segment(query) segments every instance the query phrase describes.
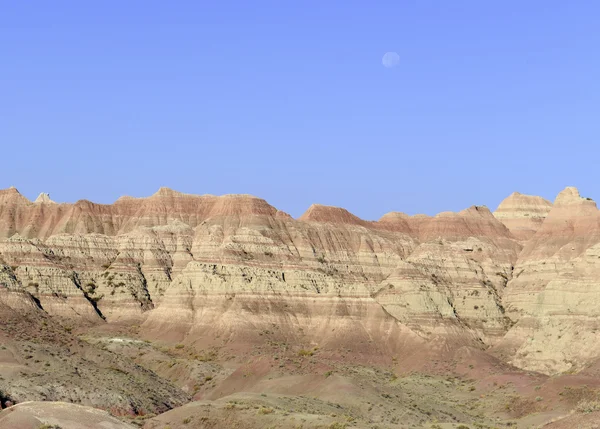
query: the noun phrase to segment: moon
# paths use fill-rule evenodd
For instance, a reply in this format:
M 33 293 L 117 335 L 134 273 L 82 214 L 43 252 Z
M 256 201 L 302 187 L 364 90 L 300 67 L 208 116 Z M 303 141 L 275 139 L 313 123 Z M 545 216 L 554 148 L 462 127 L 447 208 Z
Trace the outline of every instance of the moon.
M 394 52 L 387 52 L 383 55 L 382 59 L 382 63 L 384 67 L 388 68 L 392 68 L 398 65 L 400 60 L 398 53 Z

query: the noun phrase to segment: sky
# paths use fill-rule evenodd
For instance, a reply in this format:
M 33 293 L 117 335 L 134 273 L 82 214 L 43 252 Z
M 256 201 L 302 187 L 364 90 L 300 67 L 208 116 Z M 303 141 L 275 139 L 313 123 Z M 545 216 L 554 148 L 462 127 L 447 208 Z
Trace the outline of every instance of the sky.
M 485 204 L 493 210 L 513 190 L 552 199 L 566 186 L 578 186 L 583 196 L 600 199 L 600 32 L 597 27 L 600 3 L 593 1 L 368 1 L 112 1 L 0 1 L 0 188 L 14 186 L 31 199 L 47 191 L 56 202 L 72 202 L 83 199 L 109 204 L 122 195 L 149 196 L 164 186 L 188 193 L 207 194 L 249 193 L 263 198 L 281 210 L 298 217 L 313 203 L 344 207 L 364 219 L 375 219 L 390 211 L 431 214 Z M 386 67 L 381 60 L 388 51 L 399 54 L 396 66 Z

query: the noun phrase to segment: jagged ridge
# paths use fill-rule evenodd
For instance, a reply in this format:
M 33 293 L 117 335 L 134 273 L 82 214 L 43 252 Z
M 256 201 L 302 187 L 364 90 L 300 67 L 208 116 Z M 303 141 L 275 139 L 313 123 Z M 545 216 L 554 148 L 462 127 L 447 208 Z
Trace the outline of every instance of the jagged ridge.
M 148 198 L 122 197 L 110 206 L 83 200 L 73 204 L 55 204 L 46 195 L 32 203 L 12 188 L 0 192 L 0 284 L 32 294 L 46 312 L 62 317 L 97 319 L 100 314 L 109 321 L 139 319 L 149 335 L 173 335 L 180 338 L 225 334 L 250 340 L 258 326 L 274 323 L 284 326 L 317 326 L 339 325 L 335 336 L 320 332 L 321 343 L 344 341 L 340 331 L 369 337 L 386 336 L 381 330 L 386 323 L 398 324 L 402 338 L 461 338 L 457 342 L 489 347 L 515 364 L 549 372 L 566 367 L 554 350 L 541 361 L 516 357 L 527 347 L 523 342 L 523 326 L 540 323 L 550 309 L 539 305 L 540 299 L 553 302 L 552 312 L 568 310 L 552 290 L 584 280 L 577 270 L 577 264 L 597 264 L 592 255 L 600 237 L 600 222 L 595 204 L 570 187 L 561 193 L 553 205 L 544 199 L 514 193 L 502 202 L 494 214 L 484 207 L 474 206 L 457 213 L 445 212 L 435 216 L 409 216 L 393 211 L 377 221 L 365 221 L 341 208 L 313 205 L 297 221 L 263 200 L 249 195 L 197 196 L 163 188 Z M 339 305 L 343 305 L 351 320 L 339 315 Z M 569 368 L 581 364 L 569 356 Z M 597 311 L 590 307 L 585 316 Z

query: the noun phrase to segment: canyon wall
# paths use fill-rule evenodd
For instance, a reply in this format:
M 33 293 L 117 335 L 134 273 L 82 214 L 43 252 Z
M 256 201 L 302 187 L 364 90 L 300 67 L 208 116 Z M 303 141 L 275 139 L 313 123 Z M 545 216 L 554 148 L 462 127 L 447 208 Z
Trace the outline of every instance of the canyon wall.
M 242 347 L 255 343 L 267 331 L 273 340 L 317 346 L 331 350 L 353 347 L 373 360 L 382 354 L 404 356 L 416 348 L 454 348 L 466 346 L 489 350 L 519 367 L 550 373 L 580 369 L 600 355 L 595 346 L 600 300 L 595 285 L 600 273 L 600 218 L 594 201 L 580 197 L 576 189 L 567 187 L 553 204 L 541 198 L 514 193 L 492 213 L 485 207 L 474 206 L 457 213 L 446 212 L 433 216 L 388 213 L 377 221 L 365 221 L 341 208 L 313 204 L 298 220 L 250 195 L 201 196 L 186 194 L 163 188 L 148 198 L 122 197 L 110 206 L 81 201 L 71 204 L 57 204 L 44 193 L 33 203 L 13 188 L 0 191 L 0 299 L 10 300 L 11 290 L 29 296 L 38 309 L 55 317 L 80 319 L 86 323 L 137 323 L 146 337 L 206 346 L 232 344 Z

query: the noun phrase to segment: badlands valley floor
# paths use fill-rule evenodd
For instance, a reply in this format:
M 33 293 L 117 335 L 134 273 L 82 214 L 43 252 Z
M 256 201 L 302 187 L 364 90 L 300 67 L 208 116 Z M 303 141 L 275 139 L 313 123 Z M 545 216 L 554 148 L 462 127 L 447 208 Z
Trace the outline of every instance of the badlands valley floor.
M 389 213 L 376 222 L 362 220 L 343 209 L 315 204 L 297 220 L 259 199 L 247 195 L 195 196 L 163 188 L 149 198 L 123 197 L 110 206 L 81 201 L 74 204 L 56 204 L 45 193 L 32 203 L 12 188 L 0 192 L 0 428 L 31 429 L 51 428 L 162 429 L 203 428 L 600 428 L 600 293 L 600 214 L 594 202 L 568 187 L 552 203 L 541 198 L 514 193 L 493 212 L 477 205 L 458 213 L 442 213 L 433 217 Z

